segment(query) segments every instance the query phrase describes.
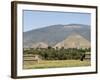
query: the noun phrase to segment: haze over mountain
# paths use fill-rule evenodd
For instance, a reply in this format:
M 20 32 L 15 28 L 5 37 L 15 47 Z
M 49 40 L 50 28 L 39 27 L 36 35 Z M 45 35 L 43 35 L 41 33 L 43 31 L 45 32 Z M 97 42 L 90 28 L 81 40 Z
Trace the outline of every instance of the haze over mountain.
M 47 26 L 46 27 L 33 30 L 27 31 L 28 32 L 23 32 L 24 47 L 24 48 L 28 48 L 31 47 L 36 44 L 42 42 L 40 43 L 45 44 L 46 47 L 47 45 L 50 46 L 54 46 L 60 42 L 66 39 L 67 39 L 67 37 L 75 33 L 81 36 L 90 42 L 91 41 L 90 38 L 91 40 L 90 35 L 90 26 L 89 25 L 77 24 L 70 24 L 66 25 L 58 24 L 57 25 L 53 25 Z

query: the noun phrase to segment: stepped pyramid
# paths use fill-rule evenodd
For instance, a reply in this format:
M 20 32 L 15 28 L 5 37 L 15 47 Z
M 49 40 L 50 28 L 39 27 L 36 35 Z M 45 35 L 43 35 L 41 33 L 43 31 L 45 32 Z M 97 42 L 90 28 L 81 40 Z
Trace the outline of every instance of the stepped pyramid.
M 32 46 L 32 48 L 47 48 L 48 46 L 48 45 L 42 42 L 37 42 L 39 43 L 34 43 Z
M 69 35 L 66 39 L 58 43 L 54 46 L 54 48 L 58 47 L 59 48 L 64 47 L 65 49 L 70 48 L 90 48 L 91 46 L 90 42 L 86 39 L 80 35 L 76 33 L 72 33 L 74 34 Z

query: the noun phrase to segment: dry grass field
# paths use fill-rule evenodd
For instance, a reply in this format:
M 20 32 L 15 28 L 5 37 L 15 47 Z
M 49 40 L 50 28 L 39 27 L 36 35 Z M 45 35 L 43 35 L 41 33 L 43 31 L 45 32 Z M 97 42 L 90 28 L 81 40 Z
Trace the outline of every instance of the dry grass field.
M 38 62 L 32 61 L 24 61 L 23 68 L 24 69 L 36 69 L 49 68 L 55 68 L 68 67 L 77 67 L 86 66 L 90 66 L 91 65 L 91 61 L 89 60 L 79 61 L 81 60 L 42 60 Z

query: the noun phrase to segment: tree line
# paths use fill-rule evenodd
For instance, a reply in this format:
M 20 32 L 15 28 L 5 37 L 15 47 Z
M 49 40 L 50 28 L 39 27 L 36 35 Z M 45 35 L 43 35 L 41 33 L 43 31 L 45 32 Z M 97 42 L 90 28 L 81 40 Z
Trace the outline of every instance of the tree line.
M 83 54 L 84 55 L 86 52 L 90 52 L 92 50 L 90 48 L 86 49 L 88 48 L 84 49 L 80 48 L 81 49 L 73 48 L 64 49 L 64 47 L 60 48 L 61 49 L 56 48 L 56 49 L 49 46 L 47 47 L 49 48 L 35 48 L 37 49 L 31 48 L 27 50 L 24 50 L 24 54 L 35 54 L 40 55 L 43 60 L 74 60 L 72 59 L 76 60 L 81 58 Z

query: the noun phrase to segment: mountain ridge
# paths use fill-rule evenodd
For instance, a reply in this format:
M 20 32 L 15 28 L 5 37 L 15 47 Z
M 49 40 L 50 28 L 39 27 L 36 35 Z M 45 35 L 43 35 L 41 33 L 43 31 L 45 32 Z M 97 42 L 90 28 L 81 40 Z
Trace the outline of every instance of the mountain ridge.
M 53 46 L 58 43 L 65 39 L 66 38 L 72 33 L 76 33 L 80 35 L 89 41 L 91 41 L 90 38 L 91 38 L 90 35 L 90 26 L 89 25 L 77 24 L 69 24 L 65 25 L 61 24 L 55 24 L 57 25 L 52 25 L 45 27 L 33 30 L 27 31 L 28 32 L 23 32 L 24 36 L 23 34 L 24 46 L 24 47 L 28 47 L 35 43 L 42 42 L 47 44 L 51 46 Z M 79 27 L 81 28 L 76 28 Z

